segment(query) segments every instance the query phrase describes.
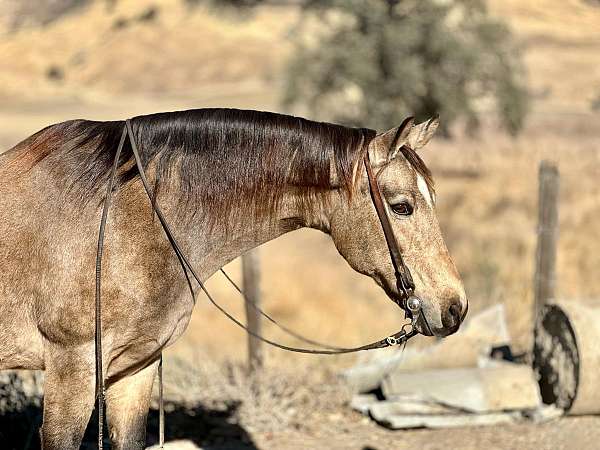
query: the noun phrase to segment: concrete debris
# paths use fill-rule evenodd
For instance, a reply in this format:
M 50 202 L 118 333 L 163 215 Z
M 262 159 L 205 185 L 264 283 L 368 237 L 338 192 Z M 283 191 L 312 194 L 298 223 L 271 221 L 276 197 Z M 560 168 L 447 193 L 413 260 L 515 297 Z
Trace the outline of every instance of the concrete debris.
M 528 416 L 535 423 L 543 423 L 552 421 L 557 419 L 561 417 L 565 414 L 564 410 L 553 405 L 541 404 L 539 407 L 529 413 Z
M 355 395 L 351 404 L 352 408 L 370 417 L 382 425 L 394 429 L 427 427 L 432 428 L 490 425 L 509 423 L 528 419 L 538 422 L 548 421 L 561 415 L 563 411 L 542 406 L 538 383 L 531 367 L 488 357 L 492 348 L 504 346 L 510 354 L 510 343 L 503 305 L 496 305 L 477 315 L 452 338 L 441 341 L 425 349 L 408 349 L 404 352 L 384 353 L 347 371 L 343 375 L 358 392 L 373 392 Z
M 400 415 L 446 415 L 462 413 L 459 409 L 443 405 L 432 400 L 423 398 L 419 396 L 406 396 L 389 399 L 391 400 L 380 401 L 370 405 L 369 409 L 369 413 L 375 420 L 380 421 L 386 417 Z
M 542 405 L 537 384 L 529 367 L 511 363 L 490 361 L 482 368 L 448 369 L 424 371 L 420 373 L 394 373 L 383 381 L 382 390 L 384 401 L 374 394 L 361 394 L 354 396 L 351 405 L 354 409 L 370 417 L 382 425 L 393 429 L 418 428 L 422 427 L 435 428 L 490 425 L 508 423 L 529 419 L 538 422 L 550 421 L 562 414 L 562 410 Z
M 471 412 L 482 413 L 513 410 L 534 409 L 541 403 L 538 385 L 529 366 L 503 362 L 499 362 L 493 365 L 483 368 L 443 369 L 423 371 L 419 373 L 412 373 L 394 372 L 384 379 L 382 389 L 386 398 L 392 398 L 399 395 L 417 394 L 428 398 L 440 404 Z
M 445 428 L 471 426 L 493 425 L 511 423 L 515 422 L 521 419 L 521 413 L 517 412 L 512 412 L 508 413 L 472 414 L 440 415 L 393 415 L 377 420 L 380 424 L 393 429 L 420 428 Z
M 565 414 L 596 414 L 600 412 L 600 391 L 597 387 L 597 369 L 600 365 L 600 348 L 597 344 L 600 333 L 600 307 L 571 301 L 554 301 L 541 309 L 535 329 L 533 355 L 533 367 L 508 362 L 513 360 L 503 306 L 497 305 L 475 316 L 457 335 L 424 349 L 413 348 L 403 353 L 383 353 L 346 371 L 343 375 L 357 391 L 371 393 L 354 396 L 352 407 L 385 426 L 395 429 L 424 427 L 433 428 L 500 424 L 526 420 L 539 423 L 555 420 Z M 494 358 L 489 356 L 493 348 Z
M 350 404 L 351 408 L 362 413 L 362 414 L 367 415 L 369 414 L 369 410 L 371 406 L 379 401 L 376 395 L 372 394 L 358 394 L 353 396 Z

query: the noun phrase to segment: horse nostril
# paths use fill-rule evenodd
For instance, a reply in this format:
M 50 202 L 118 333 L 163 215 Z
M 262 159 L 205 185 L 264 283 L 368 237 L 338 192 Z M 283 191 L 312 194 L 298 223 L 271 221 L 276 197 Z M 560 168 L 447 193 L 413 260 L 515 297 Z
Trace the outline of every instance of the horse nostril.
M 452 303 L 452 304 L 449 309 L 451 314 L 453 318 L 458 319 L 460 319 L 460 311 L 461 309 L 460 304 L 456 303 Z
M 459 300 L 453 300 L 450 305 L 448 309 L 447 314 L 443 319 L 447 320 L 442 320 L 444 326 L 448 328 L 457 328 L 462 320 L 461 313 L 462 308 Z

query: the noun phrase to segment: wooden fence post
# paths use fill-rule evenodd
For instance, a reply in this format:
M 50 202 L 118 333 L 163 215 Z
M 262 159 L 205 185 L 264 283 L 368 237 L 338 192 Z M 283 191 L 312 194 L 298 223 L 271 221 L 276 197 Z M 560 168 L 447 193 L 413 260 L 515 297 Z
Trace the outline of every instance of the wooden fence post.
M 243 289 L 247 302 L 245 305 L 246 311 L 247 325 L 251 332 L 261 335 L 261 317 L 257 310 L 247 303 L 251 302 L 259 308 L 261 304 L 260 285 L 260 261 L 258 248 L 242 254 Z M 263 353 L 262 342 L 253 336 L 248 335 L 248 363 L 250 372 L 254 373 L 262 368 L 263 364 Z
M 535 318 L 539 317 L 540 311 L 547 301 L 554 298 L 556 277 L 555 273 L 557 240 L 558 236 L 558 210 L 559 188 L 559 173 L 556 165 L 547 161 L 542 161 L 539 168 L 538 226 L 537 232 L 538 236 L 537 244 L 535 276 L 534 282 L 535 286 Z

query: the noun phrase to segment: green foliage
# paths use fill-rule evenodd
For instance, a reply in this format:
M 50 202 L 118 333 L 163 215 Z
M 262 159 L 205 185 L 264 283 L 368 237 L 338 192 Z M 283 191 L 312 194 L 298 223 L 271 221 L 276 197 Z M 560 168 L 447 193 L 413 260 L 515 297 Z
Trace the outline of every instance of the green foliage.
M 494 101 L 504 127 L 513 135 L 521 129 L 527 110 L 528 100 L 519 53 L 506 26 L 488 16 L 484 2 L 479 0 L 311 0 L 305 4 L 304 19 L 296 30 L 297 50 L 289 65 L 284 102 L 286 106 L 307 105 L 312 114 L 324 119 L 381 129 L 396 126 L 406 115 L 414 115 L 421 119 L 440 113 L 446 134 L 453 120 L 462 119 L 472 132 L 479 125 L 478 112 Z

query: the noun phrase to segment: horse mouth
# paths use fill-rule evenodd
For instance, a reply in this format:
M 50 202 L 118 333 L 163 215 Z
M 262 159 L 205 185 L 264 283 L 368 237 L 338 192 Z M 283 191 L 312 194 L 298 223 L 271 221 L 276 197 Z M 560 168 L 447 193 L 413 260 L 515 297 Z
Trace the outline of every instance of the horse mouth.
M 435 334 L 432 330 L 423 312 L 422 311 L 418 318 L 416 324 L 417 329 L 422 335 L 429 336 L 434 336 Z

